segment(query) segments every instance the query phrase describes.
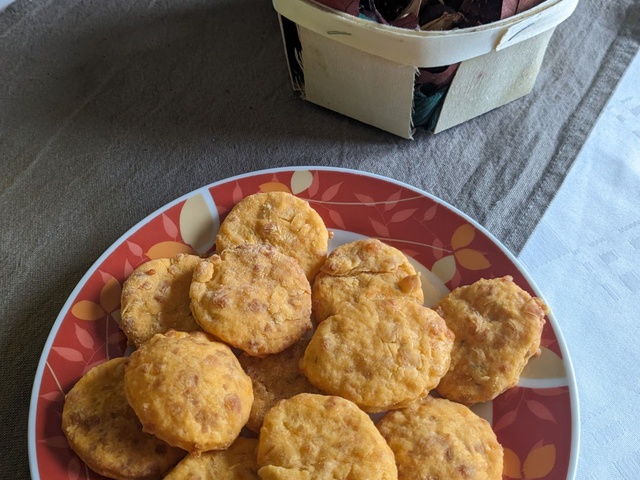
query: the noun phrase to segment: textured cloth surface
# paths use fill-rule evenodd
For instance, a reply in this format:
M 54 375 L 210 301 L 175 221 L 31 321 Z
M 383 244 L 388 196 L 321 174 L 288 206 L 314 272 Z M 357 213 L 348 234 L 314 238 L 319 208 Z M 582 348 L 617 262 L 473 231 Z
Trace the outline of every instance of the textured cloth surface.
M 634 373 L 640 361 L 637 340 L 640 336 L 640 142 L 640 96 L 637 89 L 640 76 L 640 56 L 637 56 L 571 169 L 563 185 L 523 249 L 520 258 L 554 311 L 572 358 L 578 386 L 581 417 L 581 442 L 578 480 L 611 478 L 629 480 L 640 478 L 640 453 L 636 439 L 640 437 L 640 417 L 637 406 L 640 377 Z
M 574 15 L 555 31 L 533 93 L 526 97 L 436 136 L 418 133 L 414 142 L 406 141 L 303 101 L 292 94 L 276 15 L 267 0 L 161 1 L 146 2 L 57 0 L 43 1 L 19 0 L 0 13 L 0 256 L 0 352 L 3 371 L 0 398 L 3 461 L 0 466 L 0 478 L 28 478 L 27 423 L 29 396 L 38 359 L 48 333 L 67 296 L 94 260 L 126 230 L 165 203 L 202 185 L 240 173 L 270 167 L 297 165 L 323 165 L 360 169 L 404 181 L 440 197 L 474 217 L 517 254 L 549 204 L 613 88 L 638 47 L 638 4 L 633 0 L 606 2 L 581 0 Z

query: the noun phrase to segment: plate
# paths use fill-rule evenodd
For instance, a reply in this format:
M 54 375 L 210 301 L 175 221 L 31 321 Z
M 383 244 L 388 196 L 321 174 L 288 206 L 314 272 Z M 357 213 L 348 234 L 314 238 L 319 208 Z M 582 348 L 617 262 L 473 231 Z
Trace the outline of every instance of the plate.
M 213 251 L 215 236 L 221 220 L 240 199 L 256 192 L 287 191 L 307 200 L 335 233 L 331 246 L 362 237 L 375 237 L 403 251 L 421 271 L 427 305 L 431 305 L 453 288 L 484 278 L 511 275 L 516 283 L 534 295 L 541 297 L 534 284 L 515 259 L 498 241 L 470 218 L 444 202 L 414 187 L 383 177 L 351 170 L 301 167 L 259 171 L 225 180 L 203 187 L 176 200 L 150 215 L 128 231 L 97 260 L 73 291 L 56 320 L 43 351 L 33 386 L 29 420 L 29 453 L 32 478 L 61 479 L 96 478 L 70 449 L 61 429 L 61 415 L 65 394 L 86 371 L 108 359 L 126 354 L 126 339 L 118 326 L 122 283 L 136 266 L 150 259 L 171 256 L 180 252 L 207 255 Z M 542 335 L 542 354 L 529 362 L 518 385 L 490 402 L 475 406 L 474 410 L 491 423 L 505 451 L 505 478 L 562 480 L 574 478 L 578 447 L 577 391 L 567 350 L 553 315 L 549 316 Z

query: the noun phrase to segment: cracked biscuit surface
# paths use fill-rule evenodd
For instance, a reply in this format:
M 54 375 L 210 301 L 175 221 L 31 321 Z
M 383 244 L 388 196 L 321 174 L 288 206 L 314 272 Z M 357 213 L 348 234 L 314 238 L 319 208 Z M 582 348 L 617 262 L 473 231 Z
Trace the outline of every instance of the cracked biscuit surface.
M 228 346 L 214 340 L 202 331 L 190 333 L 171 331 L 165 334 L 156 334 L 129 357 L 125 370 L 125 393 L 128 401 L 143 425 L 144 430 L 173 445 L 195 454 L 210 450 L 225 449 L 236 439 L 248 418 L 253 398 L 251 380 L 243 371 L 236 357 Z
M 511 276 L 492 279 L 482 279 L 470 285 L 457 288 L 441 300 L 435 309 L 444 319 L 456 336 L 450 368 L 437 387 L 438 393 L 444 397 L 467 405 L 491 400 L 507 389 L 516 385 L 522 371 L 530 357 L 538 353 L 547 308 L 540 299 L 533 297 L 513 282 Z
M 389 412 L 376 424 L 379 430 L 393 451 L 398 469 L 398 480 L 422 479 L 439 480 L 501 480 L 503 469 L 503 450 L 488 422 L 477 415 L 464 405 L 447 400 L 428 396 L 404 409 Z
M 71 447 L 92 470 L 106 477 L 124 480 L 143 480 L 158 479 L 187 453 L 183 450 L 172 447 L 150 434 L 143 432 L 142 426 L 126 399 L 124 391 L 125 358 L 119 357 L 106 362 L 92 369 L 84 375 L 66 395 L 62 418 L 62 429 Z
M 336 313 L 337 309 L 345 302 L 351 303 L 356 302 L 361 298 L 367 299 L 378 297 L 403 296 L 411 298 L 422 305 L 424 298 L 420 278 L 405 255 L 399 250 L 376 239 L 362 239 L 339 246 L 331 252 L 314 281 L 312 295 L 314 319 L 319 322 Z
M 201 258 L 195 255 L 179 254 L 175 257 L 152 260 L 137 267 L 124 283 L 121 298 L 121 317 L 120 326 L 131 344 L 138 347 L 157 333 L 164 333 L 171 329 L 188 332 L 200 330 L 190 310 L 189 290 L 193 272 Z
M 252 380 L 254 395 L 254 400 L 248 422 L 246 426 L 258 434 L 265 415 L 279 400 L 289 398 L 300 393 L 321 393 L 308 380 L 301 371 L 299 367 L 299 361 L 305 350 L 309 339 L 303 338 L 285 351 L 262 358 L 253 357 L 243 353 L 238 357 L 243 368 Z
M 392 451 L 376 428 L 371 419 L 354 404 L 344 398 L 303 393 L 281 401 L 266 414 L 260 434 L 258 452 L 259 476 L 264 480 L 306 479 L 311 480 L 346 480 L 350 479 L 391 480 L 398 478 Z
M 172 470 L 165 476 L 163 480 L 259 480 L 257 460 L 257 451 L 258 439 L 239 437 L 230 447 L 224 450 L 205 452 L 198 456 L 191 455 L 185 458 Z
M 329 234 L 320 215 L 305 201 L 289 193 L 281 192 L 255 193 L 246 197 L 234 206 L 222 223 L 216 237 L 216 250 L 218 254 L 227 248 L 246 243 L 270 244 L 276 247 L 283 253 L 297 260 L 311 283 L 327 256 Z
M 214 255 L 200 262 L 194 273 L 190 291 L 193 311 L 197 321 L 204 330 L 225 342 L 253 356 L 262 356 L 283 351 L 303 336 L 311 327 L 311 289 L 305 274 L 293 258 L 283 254 L 270 245 L 244 244 L 223 251 L 220 255 Z
M 367 412 L 378 412 L 394 408 L 401 408 L 424 396 L 436 386 L 449 367 L 451 349 L 453 344 L 453 334 L 447 327 L 444 321 L 436 312 L 409 299 L 396 297 L 363 300 L 356 304 L 344 304 L 337 313 L 319 324 L 300 362 L 300 367 L 312 384 L 329 394 L 342 396 L 352 401 Z

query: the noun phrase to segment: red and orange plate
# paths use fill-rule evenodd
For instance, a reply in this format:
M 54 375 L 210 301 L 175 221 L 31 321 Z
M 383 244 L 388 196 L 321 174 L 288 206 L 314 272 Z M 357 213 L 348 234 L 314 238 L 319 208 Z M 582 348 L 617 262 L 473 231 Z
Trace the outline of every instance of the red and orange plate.
M 541 297 L 532 281 L 513 257 L 496 239 L 470 218 L 442 201 L 416 188 L 387 178 L 353 170 L 308 167 L 264 170 L 213 183 L 177 199 L 144 219 L 128 231 L 97 260 L 77 285 L 58 316 L 44 348 L 35 378 L 31 400 L 28 439 L 32 479 L 62 480 L 100 478 L 87 468 L 68 446 L 61 428 L 61 413 L 65 394 L 86 371 L 108 359 L 126 354 L 126 340 L 118 325 L 122 284 L 135 267 L 148 260 L 185 252 L 207 255 L 213 251 L 215 236 L 221 220 L 239 200 L 253 193 L 269 191 L 287 191 L 307 200 L 334 233 L 331 247 L 362 237 L 375 237 L 403 251 L 421 272 L 428 307 L 458 285 L 469 284 L 479 279 L 512 275 L 514 281 L 534 295 Z M 574 479 L 578 453 L 579 430 L 577 391 L 568 352 L 554 317 L 551 313 L 542 335 L 542 354 L 529 362 L 518 385 L 488 403 L 475 406 L 474 410 L 490 422 L 505 451 L 504 479 L 532 479 L 563 480 Z

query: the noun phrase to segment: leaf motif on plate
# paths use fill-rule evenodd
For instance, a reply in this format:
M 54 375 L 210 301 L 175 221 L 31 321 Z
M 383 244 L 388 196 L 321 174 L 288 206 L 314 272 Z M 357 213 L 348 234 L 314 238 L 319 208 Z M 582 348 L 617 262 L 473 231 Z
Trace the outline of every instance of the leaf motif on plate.
M 86 330 L 82 328 L 77 324 L 75 326 L 75 331 L 76 337 L 82 346 L 88 349 L 93 349 L 95 343 L 93 338 L 90 333 Z
M 87 300 L 81 300 L 74 304 L 70 312 L 77 318 L 81 320 L 90 321 L 94 321 L 99 319 L 103 317 L 106 313 L 101 306 L 91 301 Z
M 455 258 L 452 254 L 438 259 L 432 266 L 431 271 L 444 283 L 449 282 L 454 276 L 456 272 L 456 265 Z
M 178 233 L 178 228 L 173 220 L 166 215 L 167 214 L 162 214 L 162 219 L 163 227 L 168 236 L 176 240 Z
M 81 352 L 75 349 L 67 347 L 52 347 L 52 350 L 59 354 L 62 358 L 68 361 L 75 362 L 81 362 L 85 361 L 83 356 Z
M 538 401 L 534 400 L 528 400 L 526 403 L 529 410 L 537 417 L 543 420 L 551 421 L 552 422 L 557 423 L 555 418 L 549 409 L 545 405 Z
M 56 390 L 56 391 L 49 392 L 45 394 L 42 394 L 39 396 L 49 401 L 54 402 L 52 401 L 64 400 L 64 397 L 60 391 Z
M 321 200 L 327 202 L 333 199 L 337 194 L 343 182 L 342 182 L 335 184 L 328 188 L 324 191 L 321 197 Z
M 399 190 L 389 196 L 385 205 L 384 210 L 388 211 L 396 207 L 401 197 L 402 192 L 403 191 Z
M 126 243 L 129 249 L 135 256 L 140 257 L 144 254 L 142 247 L 136 243 L 129 241 L 126 242 Z
M 180 253 L 191 254 L 198 254 L 191 247 L 182 243 L 173 241 L 165 241 L 156 244 L 151 247 L 146 254 L 147 257 L 152 260 L 162 258 L 170 258 Z
M 57 436 L 54 436 L 44 439 L 44 441 L 48 446 L 59 449 L 68 449 L 69 445 L 65 437 L 61 435 Z
M 236 204 L 240 202 L 243 198 L 243 193 L 239 183 L 237 181 L 236 183 L 232 193 L 232 200 L 234 204 Z
M 73 456 L 69 461 L 67 465 L 67 471 L 69 480 L 78 480 L 81 476 L 82 469 L 82 465 L 77 456 Z
M 310 197 L 315 197 L 317 194 L 319 190 L 319 177 L 317 172 L 313 172 L 313 180 L 311 184 L 308 189 L 308 193 Z
M 296 170 L 293 174 L 290 181 L 291 187 L 291 192 L 294 194 L 298 194 L 306 190 L 313 184 L 314 176 L 310 171 L 306 170 Z
M 264 193 L 275 192 L 280 192 L 291 193 L 289 187 L 282 183 L 277 181 L 268 182 L 264 183 L 259 186 L 259 190 Z
M 332 210 L 328 210 L 329 216 L 332 221 L 340 228 L 342 229 L 346 229 L 346 226 L 339 212 Z
M 442 258 L 444 255 L 445 251 L 443 242 L 438 238 L 434 238 L 434 239 L 431 243 L 433 250 L 434 257 L 438 260 Z
M 497 431 L 510 425 L 515 421 L 517 415 L 517 411 L 511 410 L 503 415 L 503 416 L 494 423 L 493 428 L 494 431 Z
M 391 237 L 387 226 L 384 224 L 378 221 L 373 219 L 369 219 L 372 227 L 374 231 L 378 236 L 387 238 Z
M 370 204 L 372 205 L 375 203 L 374 198 L 368 195 L 358 193 L 354 193 L 354 196 L 362 203 L 366 205 Z
M 100 305 L 105 312 L 110 313 L 119 308 L 121 299 L 121 293 L 122 289 L 121 285 L 114 277 L 110 276 L 101 290 L 100 297 Z
M 509 478 L 518 479 L 522 478 L 520 471 L 521 471 L 521 463 L 519 458 L 516 453 L 512 450 L 505 447 L 503 450 L 503 474 Z
M 423 217 L 423 221 L 427 222 L 432 220 L 435 218 L 437 211 L 437 204 L 435 204 L 427 209 L 424 213 Z
M 479 251 L 468 248 L 463 248 L 454 252 L 455 257 L 462 267 L 473 271 L 486 269 L 490 267 L 491 265 L 487 258 Z
M 549 474 L 555 465 L 556 461 L 556 447 L 552 444 L 532 448 L 524 462 L 523 468 L 524 478 L 529 479 L 536 479 L 543 478 Z
M 467 246 L 472 242 L 475 236 L 475 231 L 474 227 L 469 224 L 464 224 L 457 228 L 452 236 L 451 241 L 452 249 L 457 250 Z
M 180 212 L 180 234 L 184 242 L 188 244 L 196 251 L 200 254 L 204 254 L 213 247 L 215 240 L 215 235 L 218 227 L 216 213 L 211 211 L 203 194 L 199 194 L 193 196 L 186 200 Z
M 398 223 L 403 222 L 410 218 L 417 210 L 416 208 L 411 208 L 413 209 L 405 209 L 394 213 L 392 216 L 390 221 L 393 223 Z

